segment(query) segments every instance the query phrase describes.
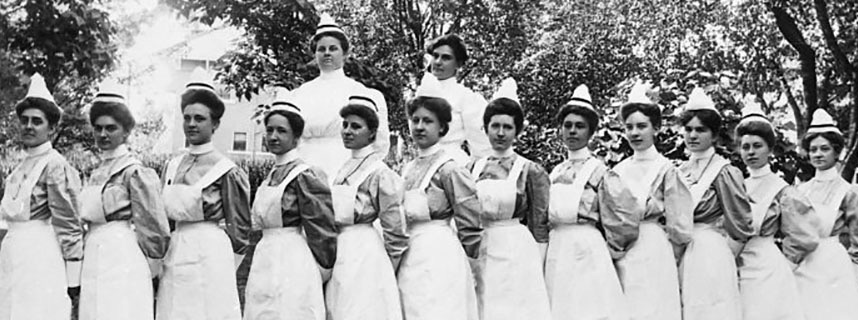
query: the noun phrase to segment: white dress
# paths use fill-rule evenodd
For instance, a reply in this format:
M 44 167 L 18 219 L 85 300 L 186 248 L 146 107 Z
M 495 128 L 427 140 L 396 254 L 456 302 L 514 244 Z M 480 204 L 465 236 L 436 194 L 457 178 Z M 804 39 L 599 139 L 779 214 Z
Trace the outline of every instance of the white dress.
M 449 131 L 440 141 L 441 146 L 458 164 L 463 166 L 467 164 L 470 158 L 478 158 L 489 155 L 491 146 L 485 133 L 482 129 L 483 125 L 482 121 L 487 102 L 483 96 L 457 82 L 455 76 L 440 81 L 443 92 L 443 97 L 452 107 L 452 119 L 449 125 Z M 460 147 L 467 140 L 470 156 Z
M 328 73 L 323 73 L 318 77 L 308 82 L 303 84 L 292 92 L 292 100 L 301 110 L 305 123 L 303 135 L 298 147 L 299 157 L 308 163 L 323 170 L 330 184 L 339 169 L 350 156 L 349 150 L 344 147 L 341 136 L 342 120 L 338 112 L 348 104 L 349 97 L 355 95 L 362 95 L 374 100 L 378 108 L 379 126 L 374 147 L 383 155 L 387 155 L 390 143 L 387 106 L 384 97 L 379 91 L 369 88 L 345 75 L 342 68 Z

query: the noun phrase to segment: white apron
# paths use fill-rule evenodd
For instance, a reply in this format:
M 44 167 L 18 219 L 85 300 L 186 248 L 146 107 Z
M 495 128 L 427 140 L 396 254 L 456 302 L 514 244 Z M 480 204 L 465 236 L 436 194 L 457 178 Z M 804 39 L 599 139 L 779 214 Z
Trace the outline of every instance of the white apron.
M 226 233 L 213 221 L 204 221 L 202 198 L 202 190 L 210 185 L 236 165 L 228 159 L 221 160 L 193 185 L 172 184 L 181 156 L 169 163 L 166 172 L 167 183 L 162 190 L 167 216 L 176 222 L 176 229 L 171 236 L 169 248 L 164 261 L 164 272 L 160 282 L 157 300 L 156 319 L 161 320 L 193 319 L 206 320 L 233 320 L 241 318 L 232 247 Z
M 110 178 L 124 169 L 140 162 L 129 157 L 127 161 L 115 163 L 106 174 L 90 177 L 89 182 L 82 191 L 79 198 L 81 219 L 91 222 L 84 244 L 84 258 L 81 276 L 81 295 L 79 307 L 79 320 L 108 320 L 113 319 L 150 320 L 154 317 L 152 284 L 150 271 L 146 259 L 138 245 L 136 236 L 129 221 L 118 221 L 106 222 L 102 199 L 102 191 Z
M 275 186 L 270 186 L 271 174 L 263 181 L 257 190 L 251 214 L 255 228 L 263 230 L 263 236 L 256 247 L 247 281 L 245 311 L 245 320 L 278 319 L 325 320 L 325 308 L 321 275 L 314 258 L 300 227 L 283 227 L 282 216 L 282 197 L 287 185 L 303 172 L 310 168 L 305 164 L 299 164 L 292 169 L 281 183 Z
M 67 282 L 64 261 L 54 230 L 47 220 L 30 220 L 30 197 L 39 177 L 51 160 L 60 155 L 54 150 L 50 150 L 51 154 L 41 157 L 27 174 L 18 172 L 19 167 L 6 178 L 4 196 L 0 205 L 0 218 L 7 221 L 9 229 L 0 248 L 0 320 L 52 320 L 69 319 L 71 312 L 71 305 L 67 293 Z
M 477 191 L 482 209 L 482 220 L 487 223 L 481 243 L 481 252 L 486 252 L 485 257 L 480 259 L 480 270 L 476 276 L 477 282 L 477 293 L 481 319 L 501 320 L 534 319 L 550 320 L 550 309 L 543 274 L 541 257 L 536 242 L 526 226 L 522 225 L 518 219 L 512 219 L 515 210 L 517 191 L 517 181 L 527 160 L 517 157 L 507 178 L 503 180 L 484 179 L 476 183 Z M 474 178 L 478 177 L 487 163 L 487 158 L 482 158 L 476 162 L 472 172 Z
M 682 296 L 683 320 L 692 320 L 709 319 L 718 320 L 742 319 L 741 301 L 738 285 L 738 278 L 735 257 L 728 244 L 728 239 L 716 230 L 712 225 L 695 223 L 692 239 L 688 245 L 679 267 Z M 728 161 L 722 158 L 716 158 L 720 161 L 714 161 L 701 176 L 697 183 L 690 186 L 692 201 L 695 205 L 699 204 L 703 196 L 717 177 L 724 166 L 729 165 Z
M 617 260 L 615 264 L 619 278 L 629 305 L 629 311 L 633 319 L 670 320 L 680 320 L 682 316 L 677 268 L 672 246 L 668 239 L 666 234 L 657 221 L 643 221 L 640 225 L 638 238 L 623 258 Z M 667 159 L 659 155 L 650 168 L 644 172 L 622 172 L 621 177 L 635 177 L 635 179 L 625 179 L 639 206 L 645 211 L 652 186 L 662 168 L 667 165 L 672 165 Z M 624 169 L 624 165 L 619 165 L 614 169 L 618 173 Z
M 742 264 L 739 268 L 739 283 L 744 319 L 777 320 L 804 320 L 804 314 L 798 294 L 797 284 L 788 260 L 777 247 L 772 236 L 762 237 L 759 234 L 769 208 L 776 196 L 787 184 L 778 178 L 776 186 L 766 187 L 765 193 L 758 198 L 752 198 L 753 227 L 757 236 L 752 237 L 745 246 L 740 256 Z
M 425 192 L 435 172 L 445 163 L 452 160 L 446 153 L 431 166 L 417 188 L 406 191 L 404 207 L 410 231 L 409 248 L 404 254 L 398 273 L 398 281 L 402 303 L 404 319 L 411 320 L 478 320 L 478 311 L 474 281 L 467 257 L 448 220 L 431 220 L 428 202 Z M 408 173 L 412 167 L 409 163 L 403 172 Z
M 815 199 L 810 199 L 816 213 L 820 218 L 820 232 L 823 236 L 816 250 L 808 254 L 795 271 L 796 280 L 806 316 L 808 320 L 824 319 L 837 320 L 856 319 L 858 315 L 858 288 L 853 269 L 853 264 L 837 236 L 829 236 L 832 232 L 839 210 L 840 205 L 849 188 L 842 188 L 835 191 L 828 203 Z
M 572 184 L 553 183 L 550 190 L 549 219 L 553 225 L 549 235 L 549 245 L 545 265 L 545 278 L 553 320 L 604 319 L 627 319 L 626 302 L 603 235 L 592 224 L 578 224 L 578 210 L 586 184 L 598 166 L 598 160 L 590 157 L 577 173 Z M 558 173 L 554 171 L 551 177 L 552 182 Z
M 371 224 L 355 224 L 355 204 L 358 187 L 373 173 L 386 165 L 378 160 L 350 180 L 348 185 L 335 185 L 331 187 L 336 223 L 341 228 L 337 240 L 337 256 L 331 278 L 326 287 L 327 318 L 335 320 L 360 320 L 402 320 L 402 311 L 396 279 L 393 268 L 385 250 L 382 238 Z

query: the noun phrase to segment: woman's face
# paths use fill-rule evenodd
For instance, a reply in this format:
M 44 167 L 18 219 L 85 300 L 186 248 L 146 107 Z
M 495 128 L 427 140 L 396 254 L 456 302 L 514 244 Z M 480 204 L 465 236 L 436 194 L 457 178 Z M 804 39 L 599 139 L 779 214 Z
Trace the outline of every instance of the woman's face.
M 421 149 L 426 149 L 435 145 L 440 140 L 441 136 L 442 125 L 435 113 L 434 113 L 423 107 L 418 107 L 410 118 L 411 136 L 417 146 Z
M 347 55 L 343 50 L 340 41 L 336 38 L 332 36 L 323 36 L 318 40 L 316 44 L 314 57 L 321 71 L 326 72 L 334 71 L 343 67 L 345 58 Z
M 831 143 L 826 138 L 819 136 L 810 141 L 808 153 L 812 166 L 818 170 L 826 170 L 832 168 L 836 163 L 838 155 Z
M 102 115 L 97 118 L 93 125 L 93 137 L 99 149 L 103 151 L 108 151 L 116 149 L 120 145 L 126 142 L 129 134 L 122 125 L 111 116 L 107 115 Z
M 653 145 L 655 135 L 657 131 L 651 122 L 651 120 L 641 112 L 637 111 L 627 116 L 624 122 L 626 138 L 635 152 L 645 151 Z
M 444 80 L 452 77 L 456 75 L 459 68 L 461 66 L 459 61 L 457 60 L 451 47 L 447 45 L 442 45 L 432 50 L 432 59 L 431 70 L 433 75 L 440 80 Z
M 516 128 L 513 116 L 503 114 L 499 114 L 491 117 L 491 118 L 486 128 L 486 132 L 493 149 L 497 151 L 504 151 L 511 148 L 516 139 Z
M 352 150 L 357 150 L 365 147 L 371 144 L 376 134 L 370 130 L 365 120 L 357 115 L 348 115 L 343 119 L 342 126 L 341 135 L 345 148 Z
M 35 108 L 30 108 L 24 110 L 19 117 L 19 122 L 21 126 L 21 140 L 25 147 L 30 148 L 38 146 L 48 141 L 49 141 L 55 130 L 55 126 L 51 126 L 48 121 L 46 115 L 42 110 Z
M 763 138 L 757 135 L 748 134 L 741 136 L 740 145 L 740 156 L 747 167 L 754 169 L 759 169 L 765 166 L 768 162 L 771 152 L 770 148 Z
M 200 103 L 193 103 L 185 107 L 183 111 L 183 127 L 186 138 L 189 143 L 193 145 L 200 145 L 210 142 L 214 131 L 218 128 L 218 123 L 212 119 L 211 110 L 206 106 Z
M 580 115 L 572 113 L 569 113 L 564 119 L 561 125 L 561 137 L 566 147 L 571 150 L 577 150 L 586 147 L 592 134 L 592 130 L 584 117 Z
M 690 152 L 701 152 L 713 147 L 714 141 L 714 132 L 711 130 L 702 123 L 698 117 L 694 117 L 685 124 L 684 125 L 684 137 L 686 146 Z
M 265 125 L 266 133 L 266 146 L 270 152 L 276 155 L 282 155 L 296 148 L 298 139 L 296 139 L 294 133 L 288 120 L 285 116 L 278 114 L 274 114 L 269 117 Z

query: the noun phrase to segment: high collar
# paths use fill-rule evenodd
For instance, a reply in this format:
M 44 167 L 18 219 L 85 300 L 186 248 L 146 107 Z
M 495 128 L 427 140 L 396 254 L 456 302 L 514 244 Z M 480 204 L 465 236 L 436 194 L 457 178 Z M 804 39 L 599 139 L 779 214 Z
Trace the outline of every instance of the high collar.
M 325 80 L 344 78 L 347 77 L 345 76 L 343 68 L 340 68 L 335 70 L 326 72 L 325 71 L 321 71 L 319 78 Z
M 212 142 L 208 142 L 200 145 L 190 145 L 188 149 L 189 149 L 189 153 L 193 155 L 199 155 L 208 153 L 214 151 L 213 143 Z
M 568 155 L 567 160 L 583 160 L 588 158 L 592 156 L 589 149 L 586 146 L 577 150 L 572 150 L 568 151 Z
M 762 167 L 758 169 L 756 169 L 748 167 L 748 170 L 751 178 L 760 178 L 768 175 L 773 173 L 771 169 L 769 164 L 767 164 Z
M 502 158 L 506 158 L 511 156 L 515 154 L 514 148 L 511 145 L 510 147 L 502 151 L 498 151 L 494 149 L 492 149 L 492 155 L 493 157 Z
M 370 144 L 362 148 L 354 150 L 351 150 L 351 154 L 352 158 L 359 159 L 367 157 L 369 155 L 375 151 L 374 148 L 373 144 Z
M 458 84 L 457 77 L 458 76 L 454 75 L 444 80 L 437 79 L 441 83 L 442 87 L 446 87 L 453 86 Z
M 41 155 L 47 152 L 52 149 L 53 149 L 52 145 L 50 141 L 47 141 L 42 144 L 38 146 L 30 148 L 26 148 L 26 152 L 29 157 L 31 157 Z
M 435 154 L 441 150 L 441 145 L 437 143 L 432 146 L 428 148 L 424 149 L 422 149 L 418 148 L 417 153 L 418 153 L 418 157 L 422 158 L 430 156 Z
M 108 160 L 117 158 L 128 154 L 129 152 L 127 145 L 123 143 L 115 148 L 116 149 L 105 151 L 103 151 L 101 155 L 102 160 Z
M 644 150 L 639 152 L 635 151 L 633 155 L 633 159 L 640 161 L 648 160 L 652 160 L 658 158 L 660 155 L 654 145 Z
M 840 175 L 837 169 L 836 165 L 828 169 L 824 170 L 816 170 L 816 172 L 814 178 L 816 180 L 824 181 L 828 181 L 833 180 L 840 177 Z
M 711 157 L 715 154 L 715 150 L 714 147 L 710 147 L 703 151 L 699 152 L 691 152 L 690 156 L 690 160 L 694 160 L 707 159 Z
M 277 155 L 275 155 L 275 165 L 283 165 L 291 162 L 297 159 L 298 157 L 298 153 L 297 148 L 295 148 L 283 154 Z

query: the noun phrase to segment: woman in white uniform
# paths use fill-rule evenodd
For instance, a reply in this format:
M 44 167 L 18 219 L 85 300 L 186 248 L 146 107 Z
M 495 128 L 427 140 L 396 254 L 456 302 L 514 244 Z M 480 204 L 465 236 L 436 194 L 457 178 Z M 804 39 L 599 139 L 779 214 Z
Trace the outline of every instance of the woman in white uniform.
M 467 49 L 462 39 L 453 33 L 433 39 L 427 46 L 427 54 L 432 57 L 429 69 L 441 84 L 442 90 L 439 96 L 445 100 L 451 105 L 451 120 L 449 126 L 449 132 L 441 139 L 440 146 L 461 165 L 467 164 L 471 158 L 483 157 L 489 155 L 491 151 L 491 146 L 483 131 L 479 120 L 483 114 L 487 103 L 484 97 L 458 82 L 458 72 L 468 59 Z M 465 152 L 463 148 L 465 144 L 469 152 Z
M 367 95 L 377 104 L 379 111 L 379 129 L 373 146 L 383 157 L 387 155 L 389 147 L 389 132 L 387 107 L 384 97 L 379 91 L 369 88 L 347 76 L 343 70 L 344 63 L 350 52 L 350 44 L 345 33 L 328 14 L 323 14 L 311 42 L 311 51 L 314 55 L 314 60 L 320 71 L 320 76 L 303 84 L 292 92 L 291 101 L 302 108 L 302 112 L 305 122 L 305 128 L 298 151 L 303 159 L 324 171 L 329 180 L 334 178 L 346 159 L 349 159 L 350 151 L 343 147 L 340 135 L 341 119 L 338 114 L 339 110 L 348 103 L 349 97 L 353 95 Z
M 171 237 L 157 296 L 156 319 L 162 320 L 181 319 L 241 319 L 241 314 L 235 272 L 242 259 L 249 243 L 250 219 L 250 187 L 246 173 L 227 157 L 214 149 L 211 140 L 212 135 L 217 128 L 224 113 L 224 106 L 210 83 L 199 80 L 188 84 L 181 98 L 184 134 L 190 145 L 189 150 L 169 161 L 162 176 L 163 188 L 162 193 L 168 218 L 175 222 L 176 227 Z M 218 226 L 224 220 L 225 230 Z
M 379 123 L 376 103 L 366 96 L 353 96 L 347 105 L 340 110 L 340 115 L 343 119 L 342 136 L 344 146 L 352 152 L 352 156 L 340 170 L 335 179 L 332 190 L 335 217 L 340 233 L 337 239 L 337 257 L 331 279 L 327 285 L 326 296 L 329 318 L 336 320 L 387 320 L 402 319 L 402 311 L 395 274 L 402 255 L 407 247 L 408 240 L 402 206 L 404 194 L 402 178 L 383 163 L 382 154 L 374 149 L 372 144 L 376 138 Z M 374 221 L 379 221 L 384 234 L 383 239 L 372 225 Z
M 85 240 L 85 255 L 81 278 L 82 289 L 79 310 L 79 320 L 129 319 L 148 320 L 154 319 L 152 277 L 146 258 L 161 259 L 166 254 L 170 231 L 160 192 L 160 182 L 154 170 L 147 168 L 129 153 L 126 143 L 135 121 L 122 96 L 108 89 L 100 92 L 94 99 L 89 116 L 95 142 L 101 152 L 101 162 L 92 172 L 80 195 L 80 216 L 89 228 Z
M 410 237 L 408 250 L 403 257 L 398 273 L 398 282 L 401 296 L 404 318 L 410 320 L 478 320 L 477 303 L 472 268 L 476 267 L 482 235 L 480 219 L 480 207 L 474 182 L 467 170 L 453 161 L 451 156 L 438 145 L 439 140 L 448 130 L 451 117 L 450 106 L 443 98 L 439 98 L 440 87 L 433 77 L 424 77 L 417 96 L 406 104 L 412 138 L 418 148 L 418 157 L 405 165 L 403 172 L 405 183 L 405 192 L 404 208 Z M 451 219 L 455 220 L 456 231 L 450 226 Z
M 553 169 L 550 175 L 549 221 L 551 228 L 545 268 L 545 279 L 554 320 L 591 319 L 628 319 L 627 304 L 612 260 L 622 258 L 637 239 L 640 214 L 631 192 L 619 176 L 590 154 L 588 143 L 598 127 L 598 114 L 593 107 L 587 87 L 583 85 L 576 88 L 573 98 L 559 110 L 557 119 L 560 124 L 560 137 L 568 150 L 568 158 Z
M 857 313 L 856 304 L 858 297 L 858 270 L 858 212 L 858 195 L 852 186 L 840 176 L 836 165 L 838 157 L 845 145 L 843 137 L 830 115 L 822 109 L 817 109 L 813 115 L 813 120 L 802 142 L 803 149 L 807 151 L 812 164 L 816 170 L 814 178 L 798 186 L 799 190 L 808 197 L 819 220 L 817 232 L 820 238 L 819 246 L 807 255 L 795 271 L 799 291 L 807 319 L 855 319 Z M 848 239 L 845 243 L 841 244 L 843 238 Z
M 494 153 L 490 156 L 478 159 L 467 166 L 476 181 L 478 196 L 481 203 L 485 232 L 480 250 L 485 253 L 476 276 L 481 319 L 550 319 L 550 311 L 543 273 L 544 259 L 548 243 L 548 198 L 549 182 L 548 175 L 541 166 L 519 155 L 514 151 L 513 144 L 523 128 L 524 113 L 518 101 L 515 80 L 509 78 L 503 82 L 494 99 L 488 105 L 482 120 Z
M 330 277 L 337 253 L 337 234 L 332 207 L 331 192 L 324 173 L 320 170 L 310 166 L 299 157 L 295 149 L 304 129 L 304 123 L 300 110 L 297 106 L 278 97 L 272 105 L 272 111 L 264 117 L 267 147 L 275 156 L 275 166 L 257 190 L 252 210 L 253 228 L 262 231 L 263 235 L 254 252 L 246 289 L 245 320 L 281 319 L 323 320 L 326 316 L 323 285 Z
M 671 162 L 657 151 L 654 144 L 656 135 L 662 123 L 661 109 L 646 97 L 647 86 L 638 83 L 632 90 L 627 103 L 621 107 L 620 112 L 625 128 L 625 135 L 634 152 L 632 156 L 619 163 L 614 169 L 634 193 L 639 209 L 643 210 L 639 237 L 627 254 L 616 262 L 616 268 L 627 298 L 632 319 L 671 319 L 678 320 L 682 319 L 678 273 L 674 251 L 680 251 L 691 239 L 693 224 L 691 195 L 678 170 Z
M 745 190 L 742 173 L 726 159 L 715 153 L 714 145 L 721 127 L 721 116 L 714 106 L 714 102 L 699 88 L 695 88 L 690 95 L 684 112 L 680 115 L 679 122 L 683 127 L 685 143 L 691 154 L 690 159 L 681 165 L 680 169 L 689 184 L 694 212 L 694 229 L 691 242 L 687 246 L 679 268 L 684 320 L 713 319 L 742 319 L 741 301 L 738 285 L 736 258 L 745 242 L 754 235 L 750 203 Z M 731 248 L 730 243 L 738 243 L 737 248 Z
M 77 210 L 78 195 L 81 185 L 78 172 L 52 146 L 50 140 L 56 130 L 63 111 L 56 105 L 40 74 L 33 74 L 27 97 L 17 103 L 15 110 L 21 125 L 21 139 L 27 155 L 6 179 L 4 193 L 0 207 L 0 218 L 8 224 L 9 229 L 0 248 L 0 320 L 54 320 L 69 319 L 71 306 L 68 296 L 79 290 L 80 262 L 83 256 L 83 234 Z
M 750 239 L 740 255 L 739 278 L 739 287 L 742 299 L 743 319 L 776 320 L 805 319 L 793 270 L 795 265 L 802 262 L 809 253 L 816 249 L 819 242 L 817 226 L 819 222 L 808 199 L 794 187 L 790 186 L 771 170 L 769 162 L 776 139 L 774 128 L 762 112 L 758 104 L 748 104 L 743 109 L 743 117 L 736 129 L 736 137 L 740 139 L 739 152 L 751 175 L 745 179 L 745 186 L 751 201 L 755 236 Z M 783 252 L 775 245 L 775 237 L 781 238 Z

